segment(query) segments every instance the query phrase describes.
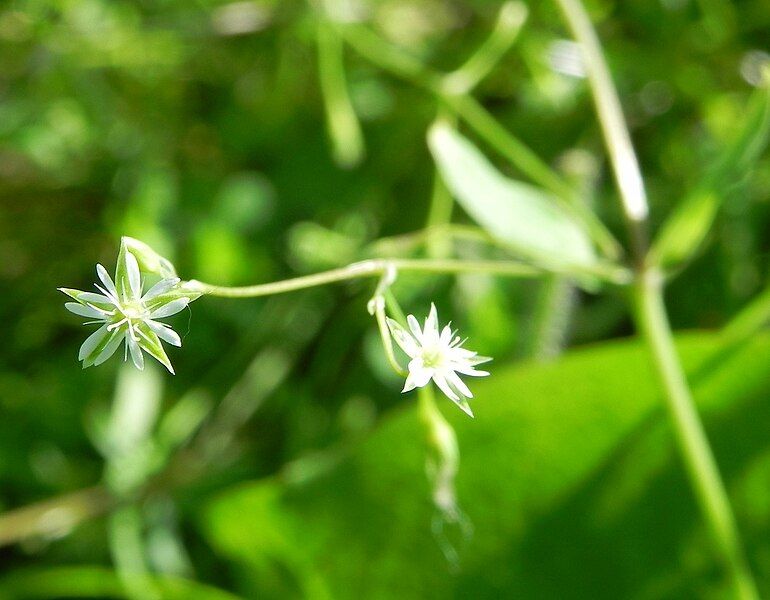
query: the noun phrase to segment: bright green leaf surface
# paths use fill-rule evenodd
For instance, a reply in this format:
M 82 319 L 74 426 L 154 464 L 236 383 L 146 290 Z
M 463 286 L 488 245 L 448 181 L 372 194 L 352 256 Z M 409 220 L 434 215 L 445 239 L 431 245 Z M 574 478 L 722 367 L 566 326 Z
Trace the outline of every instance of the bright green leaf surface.
M 431 531 L 432 509 L 424 473 L 424 441 L 415 406 L 390 419 L 335 470 L 299 487 L 274 481 L 246 484 L 229 491 L 212 504 L 203 524 L 214 546 L 241 565 L 246 593 L 267 597 L 402 598 L 450 597 L 497 598 L 624 598 L 628 597 L 683 598 L 700 588 L 718 590 L 714 566 L 696 508 L 675 455 L 655 383 L 644 348 L 631 340 L 576 351 L 556 364 L 494 369 L 490 379 L 474 383 L 476 420 L 470 421 L 446 404 L 442 407 L 456 426 L 462 455 L 457 485 L 459 501 L 475 527 L 474 537 L 459 549 L 462 563 L 455 573 L 446 562 Z M 770 340 L 764 338 L 696 378 L 696 393 L 714 439 L 729 486 L 738 497 L 745 484 L 738 476 L 758 460 L 766 466 L 770 444 L 767 440 Z M 754 467 L 749 509 L 738 500 L 739 517 L 756 512 L 749 538 L 753 551 L 770 525 L 770 491 L 756 491 L 770 476 L 767 468 Z M 680 336 L 679 348 L 691 372 L 717 348 L 712 334 Z
M 469 215 L 494 236 L 528 257 L 551 264 L 591 266 L 596 258 L 589 237 L 578 221 L 563 209 L 556 199 L 547 192 L 528 184 L 505 177 L 465 138 L 446 124 L 436 124 L 429 133 L 429 145 L 444 180 L 450 190 Z

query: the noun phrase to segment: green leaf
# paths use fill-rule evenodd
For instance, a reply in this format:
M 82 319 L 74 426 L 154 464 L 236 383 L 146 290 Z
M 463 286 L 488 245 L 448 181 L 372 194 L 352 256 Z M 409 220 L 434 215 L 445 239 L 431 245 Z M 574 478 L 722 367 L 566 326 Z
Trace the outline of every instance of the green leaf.
M 656 238 L 651 251 L 652 261 L 663 267 L 677 266 L 692 258 L 705 239 L 715 219 L 721 204 L 727 200 L 731 192 L 731 187 L 750 170 L 766 147 L 770 138 L 770 82 L 766 79 L 763 87 L 756 90 L 749 103 L 746 118 L 732 143 L 724 149 L 707 170 L 703 180 L 693 192 L 689 194 L 667 219 Z
M 577 219 L 571 214 L 548 192 L 528 184 L 505 177 L 487 160 L 477 148 L 450 126 L 440 122 L 433 126 L 429 133 L 429 146 L 443 178 L 450 190 L 467 213 L 493 236 L 523 255 L 545 265 L 566 266 L 593 266 L 596 262 L 596 256 L 588 234 Z
M 674 445 L 645 346 L 625 340 L 574 352 L 556 363 L 493 369 L 491 378 L 474 382 L 476 420 L 465 419 L 445 401 L 440 407 L 456 428 L 461 456 L 456 486 L 459 503 L 476 530 L 472 538 L 457 547 L 461 557 L 458 570 L 446 562 L 432 530 L 434 514 L 425 475 L 425 434 L 414 405 L 384 421 L 375 433 L 330 471 L 298 485 L 276 479 L 240 485 L 211 502 L 202 526 L 211 544 L 248 574 L 245 594 L 251 597 L 414 598 L 420 597 L 539 598 L 720 597 L 715 581 L 718 568 Z M 738 511 L 739 523 L 748 533 L 751 560 L 770 550 L 770 441 L 767 436 L 770 353 L 770 339 L 762 337 L 695 377 L 695 392 Z M 718 348 L 715 334 L 680 335 L 677 346 L 690 373 Z

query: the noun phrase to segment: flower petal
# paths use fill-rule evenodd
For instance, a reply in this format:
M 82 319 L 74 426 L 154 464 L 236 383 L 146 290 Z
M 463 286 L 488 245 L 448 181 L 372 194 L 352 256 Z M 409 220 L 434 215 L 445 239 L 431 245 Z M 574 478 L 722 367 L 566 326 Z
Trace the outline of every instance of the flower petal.
M 134 340 L 128 332 L 125 337 L 132 360 L 137 369 L 143 370 L 144 366 L 144 360 L 139 343 Z
M 439 373 L 435 373 L 433 376 L 433 380 L 439 388 L 445 395 L 456 403 L 460 402 L 460 399 L 453 389 L 449 385 L 446 379 L 443 374 Z
M 152 311 L 149 318 L 154 319 L 161 318 L 173 315 L 181 311 L 188 306 L 190 299 L 185 297 L 173 300 Z
M 412 333 L 418 342 L 422 344 L 422 331 L 419 324 L 418 320 L 412 315 L 407 315 L 407 321 L 408 325 Z
M 423 345 L 434 345 L 438 343 L 439 339 L 438 323 L 437 310 L 434 303 L 431 303 L 431 308 L 428 316 L 425 320 L 423 331 L 422 342 Z
M 82 361 L 90 356 L 100 343 L 106 338 L 109 333 L 107 329 L 107 325 L 103 325 L 86 339 L 79 349 L 78 360 Z
M 133 254 L 128 250 L 125 254 L 125 259 L 129 285 L 130 287 L 131 299 L 139 299 L 141 296 L 141 276 L 137 260 Z
M 392 336 L 401 348 L 410 358 L 414 358 L 419 352 L 419 348 L 418 344 L 412 336 L 398 323 L 392 319 L 388 318 L 386 320 Z
M 446 374 L 446 378 L 449 384 L 463 396 L 467 398 L 473 398 L 473 394 L 467 386 L 461 379 L 454 371 L 448 371 Z
M 168 278 L 161 280 L 154 285 L 146 292 L 142 298 L 142 302 L 146 302 L 170 290 L 180 282 L 180 278 Z
M 174 346 L 180 347 L 182 343 L 180 336 L 171 328 L 161 323 L 151 320 L 146 320 L 145 322 L 156 335 L 161 339 Z
M 124 338 L 123 333 L 119 330 L 114 330 L 112 333 L 110 338 L 106 344 L 93 359 L 93 365 L 98 366 L 110 358 L 115 352 L 120 345 Z
M 473 366 L 452 364 L 451 368 L 458 373 L 469 376 L 476 377 L 482 377 L 490 375 L 490 373 L 486 371 L 476 370 Z
M 117 299 L 118 295 L 116 287 L 112 279 L 107 271 L 100 263 L 96 265 L 97 274 L 99 278 L 103 284 L 105 289 L 113 296 Z
M 409 374 L 407 377 L 402 393 L 410 391 L 415 388 L 425 386 L 430 380 L 434 373 L 433 369 L 423 367 L 421 359 L 415 359 L 409 363 Z
M 104 316 L 105 315 L 94 308 L 75 302 L 68 302 L 64 304 L 66 309 L 75 314 L 88 318 L 103 320 Z
M 73 298 L 79 302 L 85 304 L 94 304 L 98 308 L 103 308 L 106 310 L 110 310 L 115 307 L 111 299 L 104 295 L 90 292 L 80 292 Z

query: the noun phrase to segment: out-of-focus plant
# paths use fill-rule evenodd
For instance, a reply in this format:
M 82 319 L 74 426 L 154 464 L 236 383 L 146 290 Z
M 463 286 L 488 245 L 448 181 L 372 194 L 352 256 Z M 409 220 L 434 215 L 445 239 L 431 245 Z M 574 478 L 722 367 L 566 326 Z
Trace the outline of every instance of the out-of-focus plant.
M 173 316 L 198 297 L 255 298 L 357 279 L 379 279 L 368 308 L 378 327 L 382 351 L 394 372 L 405 379 L 404 392 L 417 388 L 423 425 L 430 450 L 427 466 L 440 524 L 458 524 L 464 537 L 470 530 L 455 496 L 454 481 L 460 463 L 455 433 L 433 401 L 430 381 L 469 415 L 471 391 L 458 375 L 487 375 L 474 367 L 487 359 L 465 349 L 449 325 L 440 331 L 434 305 L 422 328 L 412 315 L 406 319 L 392 289 L 398 275 L 526 278 L 545 282 L 544 322 L 559 321 L 547 313 L 562 309 L 559 284 L 565 283 L 591 294 L 622 290 L 652 359 L 689 479 L 736 598 L 758 598 L 725 489 L 674 346 L 663 294 L 665 284 L 686 267 L 702 248 L 732 187 L 760 157 L 770 132 L 770 84 L 761 70 L 745 121 L 696 186 L 688 192 L 651 241 L 651 221 L 645 185 L 619 101 L 594 29 L 579 0 L 556 0 L 577 43 L 565 42 L 557 49 L 573 61 L 567 68 L 588 78 L 615 179 L 628 234 L 625 249 L 583 196 L 585 191 L 510 132 L 473 95 L 516 41 L 529 13 L 523 4 L 509 1 L 502 6 L 491 34 L 459 69 L 442 73 L 376 35 L 347 3 L 327 1 L 312 6 L 319 84 L 334 161 L 348 170 L 362 163 L 365 155 L 364 133 L 344 62 L 349 47 L 377 67 L 414 85 L 434 100 L 436 118 L 426 134 L 436 173 L 426 229 L 405 236 L 378 240 L 364 248 L 363 238 L 317 228 L 297 228 L 295 236 L 309 241 L 297 255 L 323 264 L 338 256 L 351 257 L 350 265 L 283 281 L 238 287 L 180 280 L 172 263 L 143 243 L 125 236 L 121 245 L 114 279 L 98 264 L 99 294 L 62 288 L 74 301 L 67 308 L 101 326 L 82 346 L 79 357 L 84 367 L 104 363 L 122 343 L 138 369 L 144 368 L 143 350 L 174 372 L 160 340 L 179 347 L 180 335 L 157 319 Z M 105 486 L 118 506 L 109 519 L 111 552 L 128 593 L 135 597 L 157 597 L 164 586 L 150 576 L 143 561 L 141 500 L 152 490 L 152 478 L 172 461 L 172 453 L 196 431 L 209 407 L 194 403 L 177 436 L 173 422 L 161 418 L 156 429 L 159 391 L 121 383 L 109 423 L 94 440 L 106 460 Z M 29 154 L 37 163 L 62 172 L 72 149 L 98 143 L 99 136 L 83 135 L 81 110 L 67 103 L 51 108 L 67 118 L 54 120 L 69 126 L 56 137 L 41 122 Z M 271 9 L 238 2 L 216 12 L 215 28 L 226 36 L 257 30 L 271 20 Z M 724 334 L 726 346 L 742 341 L 769 319 L 770 304 L 765 293 Z M 157 70 L 179 59 L 185 49 L 158 35 L 144 58 Z M 502 173 L 473 141 L 474 137 L 511 163 L 517 178 Z M 199 229 L 237 254 L 226 227 Z M 85 31 L 94 62 L 109 62 L 110 52 Z M 249 410 L 226 401 L 223 422 L 240 421 Z M 451 224 L 454 200 L 479 227 Z M 495 257 L 491 260 L 463 253 L 462 243 L 469 241 Z M 276 367 L 259 372 L 286 373 L 284 357 L 269 355 L 264 363 Z M 410 359 L 408 370 L 401 366 L 391 337 Z M 441 547 L 453 563 L 459 560 L 451 542 Z M 218 431 L 204 456 L 229 434 Z M 117 147 L 130 132 L 116 131 Z M 159 385 L 151 370 L 144 383 Z M 192 138 L 206 140 L 206 131 L 195 131 Z M 327 239 L 336 243 L 313 251 Z M 428 258 L 412 256 L 424 248 Z M 99 17 L 110 21 L 110 10 Z M 123 371 L 121 382 L 132 381 Z
M 724 180 L 754 161 L 767 142 L 770 120 L 767 74 L 743 131 L 713 167 L 701 188 L 693 192 L 673 214 L 650 251 L 648 236 L 649 210 L 643 178 L 608 67 L 588 15 L 579 0 L 556 1 L 579 46 L 614 175 L 628 232 L 630 264 L 623 264 L 621 245 L 581 199 L 573 186 L 500 125 L 470 94 L 514 41 L 527 15 L 521 3 L 505 4 L 493 35 L 461 68 L 445 75 L 435 72 L 407 54 L 383 42 L 363 26 L 350 21 L 337 2 L 322 3 L 317 9 L 319 70 L 335 157 L 342 166 L 354 166 L 363 154 L 362 132 L 348 96 L 342 59 L 346 43 L 380 67 L 419 85 L 435 96 L 444 111 L 429 132 L 429 145 L 445 186 L 482 229 L 519 259 L 489 262 L 448 258 L 414 259 L 392 258 L 372 259 L 314 275 L 247 287 L 223 287 L 192 280 L 164 279 L 143 296 L 139 263 L 124 242 L 118 261 L 115 286 L 102 266 L 97 266 L 103 296 L 63 289 L 79 303 L 67 307 L 104 325 L 84 343 L 79 356 L 85 365 L 103 363 L 124 339 L 135 365 L 142 369 L 141 347 L 173 371 L 160 345 L 160 338 L 179 346 L 179 336 L 153 319 L 174 314 L 200 294 L 237 298 L 253 298 L 363 277 L 381 277 L 368 309 L 377 319 L 386 355 L 397 374 L 406 376 L 405 391 L 424 386 L 432 379 L 446 395 L 472 416 L 467 400 L 473 394 L 456 374 L 487 375 L 473 367 L 486 360 L 460 347 L 460 340 L 448 325 L 440 334 L 434 305 L 422 329 L 412 315 L 407 318 L 411 334 L 396 320 L 386 317 L 386 293 L 403 319 L 390 288 L 398 272 L 439 273 L 471 272 L 526 277 L 552 273 L 569 276 L 589 291 L 607 284 L 627 286 L 637 328 L 647 342 L 690 480 L 736 596 L 748 599 L 759 597 L 744 555 L 728 498 L 675 348 L 662 293 L 667 270 L 680 268 L 696 251 L 714 220 Z M 475 133 L 510 160 L 534 185 L 502 176 L 456 128 L 456 118 L 465 121 Z M 390 342 L 390 334 L 410 359 L 408 372 L 399 365 Z M 438 413 L 428 410 L 428 431 L 439 431 Z M 174 297 L 158 302 L 170 292 Z

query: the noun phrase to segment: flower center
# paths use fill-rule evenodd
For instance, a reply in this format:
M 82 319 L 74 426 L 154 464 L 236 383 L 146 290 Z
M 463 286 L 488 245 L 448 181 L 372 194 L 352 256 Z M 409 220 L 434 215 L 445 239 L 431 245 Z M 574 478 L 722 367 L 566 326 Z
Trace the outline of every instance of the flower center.
M 427 348 L 423 348 L 421 356 L 424 366 L 430 368 L 440 368 L 444 362 L 444 354 L 441 348 L 435 347 L 429 347 Z
M 126 319 L 131 320 L 143 320 L 146 316 L 146 310 L 143 305 L 134 303 L 135 304 L 128 304 L 121 307 L 121 311 Z

